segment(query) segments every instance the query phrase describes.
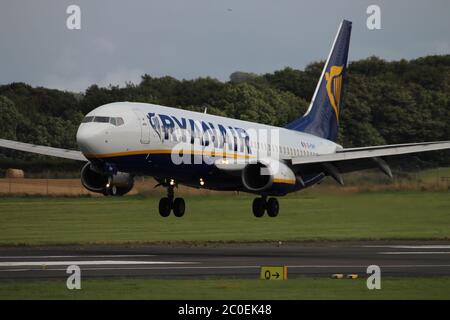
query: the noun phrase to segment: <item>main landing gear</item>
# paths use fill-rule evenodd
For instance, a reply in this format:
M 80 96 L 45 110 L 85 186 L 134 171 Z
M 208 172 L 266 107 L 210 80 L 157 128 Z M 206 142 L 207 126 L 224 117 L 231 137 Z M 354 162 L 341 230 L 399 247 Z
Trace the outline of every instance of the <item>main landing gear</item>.
M 184 215 L 185 211 L 185 202 L 183 198 L 175 198 L 174 200 L 174 186 L 170 184 L 167 188 L 167 197 L 164 197 L 160 199 L 159 206 L 159 212 L 162 217 L 167 217 L 169 216 L 171 211 L 173 210 L 174 215 L 177 217 L 181 217 Z
M 279 203 L 277 199 L 275 198 L 269 198 L 267 201 L 267 196 L 263 196 L 260 198 L 255 198 L 253 202 L 253 206 L 252 207 L 254 216 L 259 218 L 263 216 L 265 211 L 267 211 L 268 216 L 271 217 L 275 217 L 278 215 L 279 211 Z

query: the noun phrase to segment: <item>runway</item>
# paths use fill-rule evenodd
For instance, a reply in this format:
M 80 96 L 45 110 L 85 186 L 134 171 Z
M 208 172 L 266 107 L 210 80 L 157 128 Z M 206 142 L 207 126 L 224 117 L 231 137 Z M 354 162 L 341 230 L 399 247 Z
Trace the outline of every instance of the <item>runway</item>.
M 69 265 L 77 265 L 81 268 L 82 276 L 91 278 L 100 277 L 146 277 L 166 279 L 205 278 L 221 277 L 236 278 L 259 278 L 260 266 L 288 266 L 289 277 L 310 276 L 320 276 L 329 277 L 335 273 L 354 273 L 365 277 L 368 265 L 379 265 L 383 276 L 425 276 L 450 275 L 450 243 L 439 241 L 398 241 L 396 242 L 324 242 L 231 244 L 187 245 L 161 245 L 129 246 L 115 245 L 93 246 L 17 247 L 0 247 L 0 279 L 67 278 L 66 270 Z

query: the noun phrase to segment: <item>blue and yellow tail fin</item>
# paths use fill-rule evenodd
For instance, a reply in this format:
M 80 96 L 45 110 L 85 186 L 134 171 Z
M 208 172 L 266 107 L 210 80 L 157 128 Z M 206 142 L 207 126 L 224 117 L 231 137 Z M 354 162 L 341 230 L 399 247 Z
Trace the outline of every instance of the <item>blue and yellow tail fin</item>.
M 344 78 L 345 78 L 349 47 L 352 24 L 350 21 L 343 20 L 340 26 L 316 88 L 310 105 L 304 116 L 295 120 L 287 125 L 285 128 L 308 133 L 330 140 L 335 141 L 338 133 L 340 109 L 342 102 Z

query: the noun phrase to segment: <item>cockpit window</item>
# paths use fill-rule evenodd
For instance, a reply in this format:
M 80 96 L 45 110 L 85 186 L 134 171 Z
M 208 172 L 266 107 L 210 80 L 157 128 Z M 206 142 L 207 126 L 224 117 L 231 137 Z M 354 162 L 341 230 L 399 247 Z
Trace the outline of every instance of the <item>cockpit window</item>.
M 115 117 L 95 116 L 86 116 L 82 121 L 82 123 L 94 122 L 101 123 L 109 123 L 115 126 L 120 126 L 124 124 L 124 122 L 123 118 L 119 117 Z
M 123 118 L 119 117 L 115 118 L 116 120 L 116 126 L 119 126 L 124 124 L 124 122 Z
M 103 123 L 109 123 L 110 121 L 110 117 L 98 116 L 97 115 L 94 119 L 94 122 Z
M 119 126 L 124 124 L 124 122 L 123 118 L 119 117 L 111 117 L 110 119 L 110 123 L 116 126 Z
M 82 123 L 85 123 L 92 122 L 94 118 L 93 116 L 86 116 L 82 121 Z

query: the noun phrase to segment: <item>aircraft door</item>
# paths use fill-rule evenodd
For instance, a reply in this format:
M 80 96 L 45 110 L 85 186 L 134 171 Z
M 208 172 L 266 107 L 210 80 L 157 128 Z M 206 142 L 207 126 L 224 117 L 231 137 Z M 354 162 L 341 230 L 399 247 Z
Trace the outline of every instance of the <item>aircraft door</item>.
M 140 125 L 141 133 L 140 142 L 143 144 L 149 144 L 150 142 L 151 129 L 149 123 L 149 121 L 140 110 L 133 110 L 137 117 L 137 119 Z

